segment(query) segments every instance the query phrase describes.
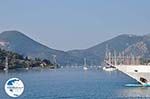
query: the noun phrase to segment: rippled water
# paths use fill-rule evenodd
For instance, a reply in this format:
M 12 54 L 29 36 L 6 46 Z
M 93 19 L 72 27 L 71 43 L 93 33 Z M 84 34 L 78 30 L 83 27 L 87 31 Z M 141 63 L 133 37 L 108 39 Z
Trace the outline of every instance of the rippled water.
M 100 70 L 93 69 L 86 71 L 81 70 L 83 69 L 63 69 L 51 70 L 47 70 L 39 69 L 41 70 L 17 71 L 10 71 L 7 73 L 1 72 L 0 75 L 0 99 L 12 99 L 5 93 L 4 88 L 5 81 L 12 77 L 17 77 L 21 79 L 24 82 L 25 86 L 25 90 L 23 94 L 23 95 L 16 99 L 115 99 L 120 98 L 122 99 L 130 97 L 134 98 L 137 97 L 150 97 L 150 87 L 125 87 L 125 84 L 133 83 L 137 83 L 136 81 L 123 74 L 122 73 L 117 71 L 111 72 L 107 72 Z

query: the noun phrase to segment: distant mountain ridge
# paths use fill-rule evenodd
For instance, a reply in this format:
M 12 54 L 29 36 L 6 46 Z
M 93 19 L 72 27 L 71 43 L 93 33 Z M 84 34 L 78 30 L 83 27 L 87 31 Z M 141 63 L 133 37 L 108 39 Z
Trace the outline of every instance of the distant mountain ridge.
M 0 34 L 0 47 L 6 49 L 10 51 L 16 52 L 23 55 L 33 57 L 31 58 L 37 57 L 42 58 L 46 58 L 51 60 L 54 58 L 51 56 L 55 55 L 57 56 L 56 58 L 58 63 L 62 65 L 73 65 L 78 64 L 82 65 L 83 63 L 83 58 L 86 58 L 87 60 L 87 64 L 92 65 L 90 64 L 96 65 L 100 65 L 103 60 L 105 55 L 106 47 L 108 45 L 109 50 L 113 52 L 114 50 L 117 52 L 125 52 L 125 54 L 129 54 L 131 53 L 135 55 L 139 55 L 143 57 L 150 57 L 150 35 L 136 36 L 137 35 L 124 34 L 103 42 L 99 44 L 89 48 L 88 49 L 80 50 L 62 51 L 50 48 L 35 41 L 28 37 L 22 33 L 18 31 L 5 31 Z
M 143 37 L 134 35 L 130 35 L 122 34 L 124 35 L 120 35 L 107 41 L 105 41 L 95 46 L 89 48 L 85 50 L 73 50 L 68 52 L 69 54 L 80 57 L 81 58 L 86 57 L 89 63 L 89 64 L 93 62 L 94 62 L 94 64 L 98 65 L 103 61 L 105 54 L 107 44 L 108 46 L 109 51 L 114 52 L 114 50 L 117 52 L 121 52 L 125 50 L 127 48 L 133 44 L 142 40 L 142 38 Z

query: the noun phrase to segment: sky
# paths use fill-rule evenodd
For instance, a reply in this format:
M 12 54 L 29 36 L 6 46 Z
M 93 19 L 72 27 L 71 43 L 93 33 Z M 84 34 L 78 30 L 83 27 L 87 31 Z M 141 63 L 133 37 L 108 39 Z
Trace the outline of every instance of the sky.
M 0 32 L 8 30 L 17 30 L 25 34 L 35 40 L 51 48 L 65 51 L 75 49 L 85 49 L 93 46 L 121 34 L 131 34 L 142 35 L 150 33 L 150 0 L 0 0 Z

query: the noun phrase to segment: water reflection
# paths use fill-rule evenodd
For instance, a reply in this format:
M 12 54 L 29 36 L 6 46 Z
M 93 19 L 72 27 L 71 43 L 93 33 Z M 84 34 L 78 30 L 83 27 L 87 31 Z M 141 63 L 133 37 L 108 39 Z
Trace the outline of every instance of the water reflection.
M 130 97 L 150 97 L 150 87 L 127 87 L 129 88 L 125 88 L 120 91 L 117 92 L 121 95 L 119 96 Z

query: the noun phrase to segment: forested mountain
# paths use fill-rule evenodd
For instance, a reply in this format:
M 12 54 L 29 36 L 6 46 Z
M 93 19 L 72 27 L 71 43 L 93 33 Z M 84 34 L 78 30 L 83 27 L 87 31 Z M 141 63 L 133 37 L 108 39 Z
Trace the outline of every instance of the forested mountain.
M 43 59 L 45 58 L 52 61 L 53 63 L 53 55 L 56 55 L 56 59 L 59 64 L 64 65 L 78 64 L 82 65 L 83 63 L 83 59 L 86 58 L 87 58 L 87 62 L 90 66 L 91 64 L 96 65 L 100 65 L 104 58 L 106 49 L 106 46 L 108 46 L 109 51 L 113 52 L 114 50 L 119 53 L 120 52 L 125 52 L 125 54 L 128 54 L 139 55 L 143 57 L 150 57 L 150 35 L 136 36 L 137 35 L 124 34 L 103 42 L 99 44 L 89 48 L 82 50 L 80 50 L 62 51 L 50 48 L 35 41 L 22 33 L 18 31 L 5 31 L 0 34 L 0 46 L 2 49 L 6 49 L 6 50 L 15 52 L 25 56 L 28 56 L 32 58 L 38 57 Z

